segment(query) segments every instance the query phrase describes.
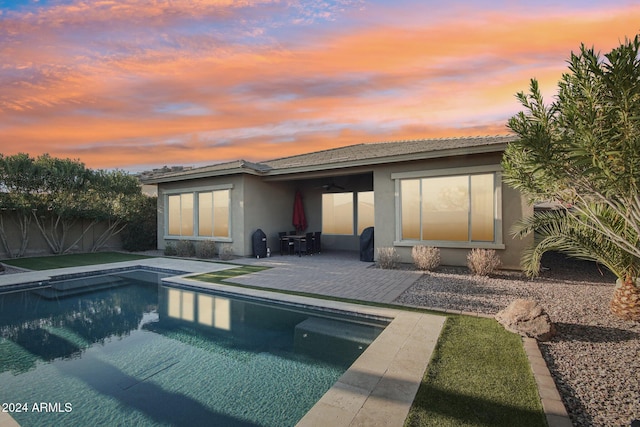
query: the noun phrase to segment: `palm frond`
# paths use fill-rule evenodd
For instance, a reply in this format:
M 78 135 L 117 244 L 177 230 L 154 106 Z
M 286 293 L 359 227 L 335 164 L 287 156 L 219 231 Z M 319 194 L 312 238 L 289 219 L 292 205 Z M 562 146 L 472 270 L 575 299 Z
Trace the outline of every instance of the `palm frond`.
M 512 231 L 513 236 L 522 237 L 531 233 L 535 233 L 534 244 L 523 252 L 521 264 L 527 276 L 535 276 L 539 274 L 542 255 L 549 251 L 558 251 L 575 258 L 594 261 L 605 266 L 619 277 L 623 278 L 629 275 L 637 277 L 640 267 L 640 259 L 632 254 L 624 250 L 607 236 L 588 224 L 587 219 L 583 218 L 578 221 L 576 214 L 566 210 L 556 210 L 552 211 L 535 212 L 533 216 L 525 218 L 518 223 Z M 606 208 L 599 210 L 603 215 L 607 215 Z M 614 227 L 616 225 L 616 221 L 608 217 Z

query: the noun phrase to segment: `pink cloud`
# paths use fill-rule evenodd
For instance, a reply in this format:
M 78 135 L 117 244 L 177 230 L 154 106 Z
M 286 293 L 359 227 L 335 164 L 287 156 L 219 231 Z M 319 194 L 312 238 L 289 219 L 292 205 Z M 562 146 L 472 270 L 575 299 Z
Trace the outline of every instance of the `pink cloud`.
M 12 143 L 5 154 L 21 151 L 78 157 L 93 167 L 123 167 L 136 164 L 197 163 L 241 158 L 255 160 L 309 151 L 365 141 L 504 133 L 506 120 L 519 110 L 513 94 L 528 88 L 529 78 L 537 77 L 550 97 L 572 51 L 583 41 L 605 52 L 636 32 L 640 6 L 608 7 L 601 11 L 514 15 L 513 11 L 499 13 L 476 10 L 459 15 L 451 14 L 423 25 L 411 10 L 399 10 L 393 21 L 385 21 L 378 10 L 352 8 L 340 15 L 340 1 L 324 11 L 320 1 L 310 9 L 288 7 L 276 1 L 235 2 L 230 0 L 149 4 L 141 1 L 103 1 L 89 7 L 82 2 L 56 6 L 22 15 L 14 13 L 0 19 L 0 36 L 8 41 L 0 48 L 0 128 L 4 138 Z M 335 17 L 359 19 L 358 25 L 326 28 L 318 20 L 330 21 Z M 296 9 L 286 27 L 283 19 L 257 13 L 282 11 Z

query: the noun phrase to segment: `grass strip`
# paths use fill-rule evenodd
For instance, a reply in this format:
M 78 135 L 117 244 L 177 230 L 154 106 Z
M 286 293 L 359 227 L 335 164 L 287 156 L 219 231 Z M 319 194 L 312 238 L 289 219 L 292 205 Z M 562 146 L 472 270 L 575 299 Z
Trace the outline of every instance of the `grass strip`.
M 43 270 L 100 264 L 104 264 L 127 261 L 151 258 L 149 256 L 116 252 L 96 252 L 94 253 L 68 254 L 64 255 L 54 255 L 3 260 L 2 263 L 12 266 L 32 270 Z
M 441 334 L 433 356 L 405 423 L 406 427 L 429 426 L 445 426 L 538 427 L 547 425 L 535 382 L 519 335 L 508 332 L 493 319 L 458 316 L 449 316 Z
M 219 284 L 226 284 L 222 282 L 228 279 L 239 276 L 253 273 L 269 269 L 270 267 L 243 265 L 235 268 L 210 272 L 192 276 L 189 278 L 205 282 Z M 240 286 L 238 285 L 232 284 L 234 286 Z M 227 285 L 231 284 L 226 283 Z

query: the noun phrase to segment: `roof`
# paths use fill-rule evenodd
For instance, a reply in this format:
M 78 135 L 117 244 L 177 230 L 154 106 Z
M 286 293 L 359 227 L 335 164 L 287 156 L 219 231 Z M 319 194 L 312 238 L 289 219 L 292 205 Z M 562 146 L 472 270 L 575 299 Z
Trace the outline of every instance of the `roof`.
M 143 183 L 158 183 L 225 175 L 244 173 L 265 176 L 281 175 L 295 173 L 327 170 L 350 167 L 390 163 L 431 158 L 446 157 L 455 155 L 497 152 L 503 151 L 508 143 L 517 139 L 514 135 L 411 140 L 371 143 L 364 143 L 254 163 L 242 160 L 159 174 L 143 178 Z

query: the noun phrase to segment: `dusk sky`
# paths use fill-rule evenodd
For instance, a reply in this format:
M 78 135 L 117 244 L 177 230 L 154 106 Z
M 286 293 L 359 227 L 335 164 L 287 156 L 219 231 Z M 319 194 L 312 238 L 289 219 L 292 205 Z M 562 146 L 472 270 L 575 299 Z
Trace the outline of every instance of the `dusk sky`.
M 570 54 L 583 43 L 604 53 L 640 32 L 640 3 L 636 1 L 546 1 L 316 0 L 192 0 L 14 1 L 0 0 L 0 154 L 11 155 L 22 151 L 34 157 L 46 153 L 57 157 L 79 159 L 91 168 L 115 168 L 137 171 L 168 165 L 201 165 L 240 159 L 258 161 L 358 143 L 412 139 L 505 134 L 507 119 L 521 110 L 514 94 L 528 89 L 530 78 L 537 78 L 550 102 Z

